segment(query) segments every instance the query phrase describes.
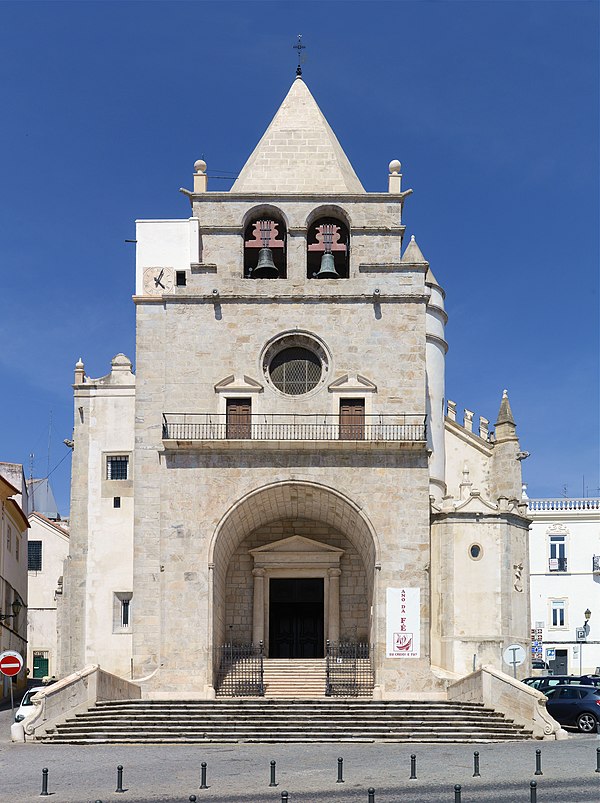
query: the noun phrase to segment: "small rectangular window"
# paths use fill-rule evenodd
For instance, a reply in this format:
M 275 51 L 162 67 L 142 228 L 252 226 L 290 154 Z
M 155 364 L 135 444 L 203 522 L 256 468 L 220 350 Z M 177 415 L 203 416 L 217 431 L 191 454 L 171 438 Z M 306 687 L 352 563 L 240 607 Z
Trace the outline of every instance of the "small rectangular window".
M 12 550 L 12 529 L 9 524 L 8 526 L 7 524 L 7 538 L 6 543 L 7 549 L 10 553 Z
M 128 480 L 128 469 L 129 457 L 126 455 L 117 455 L 115 456 L 108 456 L 106 464 L 107 468 L 106 473 L 106 478 L 109 480 Z
M 113 499 L 113 507 L 116 508 L 120 508 L 121 506 L 121 497 L 117 496 L 116 495 Z
M 132 592 L 115 592 L 113 599 L 113 632 L 118 633 L 129 632 L 131 627 L 131 608 Z
M 19 562 L 20 558 L 20 537 L 18 533 L 17 536 L 15 540 L 15 557 L 17 562 Z
M 565 627 L 565 602 L 561 601 L 553 600 L 551 606 L 552 604 L 552 627 Z
M 42 541 L 28 541 L 28 571 L 42 571 Z
M 176 271 L 176 286 L 186 286 L 186 272 L 184 271 Z

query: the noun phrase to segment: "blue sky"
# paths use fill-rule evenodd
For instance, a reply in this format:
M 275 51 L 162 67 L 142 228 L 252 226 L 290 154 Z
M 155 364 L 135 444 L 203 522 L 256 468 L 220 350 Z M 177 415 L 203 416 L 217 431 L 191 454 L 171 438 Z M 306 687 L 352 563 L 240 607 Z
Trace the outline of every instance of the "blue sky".
M 295 77 L 295 35 L 301 31 L 307 49 L 303 75 L 368 191 L 386 190 L 388 162 L 395 157 L 403 162 L 403 186 L 415 189 L 404 208 L 408 236 L 413 233 L 447 295 L 448 324 L 447 397 L 495 422 L 503 387 L 508 389 L 523 448 L 532 454 L 523 465 L 531 496 L 599 495 L 599 332 L 598 328 L 599 202 L 598 76 L 599 6 L 596 2 L 345 2 L 0 2 L 0 56 L 2 195 L 0 258 L 2 267 L 0 460 L 24 462 L 28 474 L 30 453 L 34 453 L 34 475 L 44 476 L 49 469 L 61 513 L 68 513 L 70 454 L 61 441 L 71 436 L 73 366 L 80 355 L 90 376 L 107 374 L 112 356 L 121 351 L 134 358 L 134 254 L 135 218 L 188 217 L 190 204 L 177 188 L 191 186 L 194 160 L 202 156 L 216 175 L 240 170 Z M 227 190 L 229 182 L 214 178 L 209 188 Z

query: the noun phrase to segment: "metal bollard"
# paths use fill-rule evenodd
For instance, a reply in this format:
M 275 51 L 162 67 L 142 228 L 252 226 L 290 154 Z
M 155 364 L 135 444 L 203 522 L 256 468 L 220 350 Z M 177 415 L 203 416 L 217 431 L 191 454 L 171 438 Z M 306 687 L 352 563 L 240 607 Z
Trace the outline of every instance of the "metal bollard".
M 597 748 L 596 753 L 596 768 L 595 772 L 600 773 L 600 748 Z
M 417 759 L 416 758 L 416 754 L 411 754 L 410 761 L 411 762 L 410 767 L 410 775 L 409 779 L 417 779 L 416 764 Z
M 202 761 L 201 766 L 201 782 L 200 789 L 208 789 L 207 782 L 207 763 Z
M 462 788 L 460 784 L 456 784 L 454 787 L 455 798 L 454 799 L 455 803 L 461 803 L 461 788 Z
M 272 760 L 270 763 L 270 780 L 269 787 L 277 787 L 276 778 L 276 761 Z
M 537 749 L 536 752 L 536 768 L 534 774 L 535 775 L 543 775 L 542 768 L 542 761 L 541 756 L 542 752 L 541 749 Z
M 375 803 L 375 789 L 371 787 L 371 788 L 368 789 L 368 803 Z
M 530 784 L 530 803 L 537 803 L 537 785 L 536 781 L 531 781 Z
M 189 803 L 196 803 L 197 799 L 195 795 L 191 794 L 189 798 Z
M 41 791 L 40 796 L 48 796 L 48 768 L 42 768 L 42 787 Z
M 117 769 L 117 787 L 115 791 L 117 793 L 122 793 L 126 790 L 123 789 L 123 766 L 118 764 Z
M 288 798 L 289 796 L 287 791 L 282 791 L 281 798 L 282 803 L 288 803 Z
M 474 751 L 474 768 L 473 777 L 481 777 L 480 774 L 480 755 L 478 751 Z
M 344 783 L 343 774 L 343 757 L 342 759 L 341 757 L 337 759 L 337 779 L 336 783 Z

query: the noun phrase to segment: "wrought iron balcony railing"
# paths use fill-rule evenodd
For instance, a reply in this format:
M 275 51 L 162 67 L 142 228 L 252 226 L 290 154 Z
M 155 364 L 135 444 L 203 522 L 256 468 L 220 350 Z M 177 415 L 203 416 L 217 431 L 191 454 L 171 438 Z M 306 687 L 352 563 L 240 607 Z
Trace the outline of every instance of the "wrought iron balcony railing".
M 600 555 L 594 555 L 593 557 L 592 555 L 593 563 L 592 570 L 594 574 L 600 574 Z
M 560 557 L 558 558 L 549 558 L 549 572 L 567 572 L 567 557 Z
M 424 442 L 426 438 L 426 420 L 424 416 L 407 414 L 389 415 L 368 415 L 360 420 L 345 421 L 336 415 L 300 415 L 256 414 L 243 419 L 239 417 L 229 418 L 225 415 L 205 413 L 163 413 L 162 439 L 177 441 L 247 440 L 268 441 L 337 441 L 342 440 L 388 442 Z

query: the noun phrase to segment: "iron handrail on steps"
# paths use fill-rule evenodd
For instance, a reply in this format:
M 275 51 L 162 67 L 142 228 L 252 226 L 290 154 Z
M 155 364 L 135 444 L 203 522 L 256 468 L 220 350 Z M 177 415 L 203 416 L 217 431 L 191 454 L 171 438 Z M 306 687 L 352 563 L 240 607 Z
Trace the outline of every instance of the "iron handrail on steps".
M 218 668 L 217 672 L 216 691 L 217 696 L 237 697 L 256 696 L 262 697 L 265 693 L 264 674 L 264 645 L 262 641 L 257 645 L 251 644 L 225 644 L 214 648 L 217 653 L 215 663 Z
M 373 693 L 373 676 L 372 657 L 373 651 L 371 645 L 361 642 L 333 642 L 326 640 L 326 682 L 325 695 L 329 697 L 371 697 Z

